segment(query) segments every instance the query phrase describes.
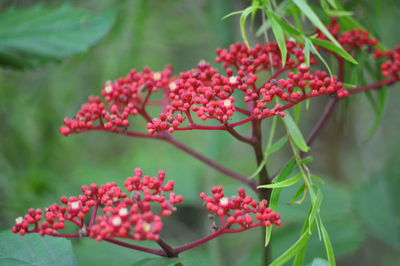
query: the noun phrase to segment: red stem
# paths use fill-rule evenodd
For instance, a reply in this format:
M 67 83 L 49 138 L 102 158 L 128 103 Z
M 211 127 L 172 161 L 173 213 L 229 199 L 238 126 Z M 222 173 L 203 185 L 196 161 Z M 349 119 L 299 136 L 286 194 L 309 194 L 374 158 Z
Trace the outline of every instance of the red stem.
M 358 87 L 357 88 L 349 89 L 348 90 L 350 93 L 351 94 L 373 89 L 376 89 L 386 85 L 390 85 L 398 81 L 398 79 L 394 77 L 392 77 L 387 79 L 370 85 Z
M 183 245 L 176 248 L 175 247 L 175 252 L 180 253 L 184 251 L 198 246 L 215 238 L 224 233 L 224 231 L 229 225 L 230 224 L 226 224 L 222 226 L 218 230 L 211 234 L 207 236 L 189 243 Z
M 137 245 L 123 241 L 113 238 L 108 238 L 110 239 L 105 239 L 105 241 L 121 246 L 128 248 L 145 252 L 161 256 L 168 257 L 164 250 L 160 249 L 159 249 Z

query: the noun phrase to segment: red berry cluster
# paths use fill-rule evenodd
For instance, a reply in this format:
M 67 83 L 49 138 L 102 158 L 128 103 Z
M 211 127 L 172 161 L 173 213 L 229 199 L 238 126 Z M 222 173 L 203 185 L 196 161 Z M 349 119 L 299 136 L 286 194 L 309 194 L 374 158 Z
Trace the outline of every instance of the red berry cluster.
M 374 46 L 379 43 L 377 39 L 371 37 L 369 32 L 367 30 L 356 28 L 358 29 L 352 29 L 348 31 L 340 32 L 340 26 L 337 18 L 332 18 L 330 24 L 326 26 L 330 32 L 337 40 L 347 51 L 360 50 L 365 46 Z M 329 40 L 319 29 L 316 29 L 317 37 L 320 39 Z
M 279 115 L 284 116 L 283 110 L 284 110 L 296 103 L 308 98 L 315 97 L 324 94 L 331 94 L 335 93 L 339 98 L 347 97 L 349 93 L 343 86 L 342 82 L 338 81 L 336 76 L 329 77 L 327 73 L 323 71 L 317 71 L 313 73 L 308 72 L 310 68 L 302 64 L 298 69 L 298 73 L 293 72 L 289 72 L 288 78 L 270 81 L 264 84 L 259 91 L 261 97 L 256 96 L 256 106 L 253 110 L 253 114 L 259 118 L 270 117 L 268 116 Z M 273 103 L 276 96 L 281 100 L 287 102 L 286 105 L 277 104 L 270 108 L 266 107 L 268 103 Z
M 18 217 L 12 231 L 21 234 L 37 232 L 43 235 L 63 235 L 57 230 L 65 228 L 65 221 L 71 221 L 81 228 L 80 234 L 84 229 L 84 233 L 98 240 L 108 239 L 114 237 L 131 238 L 137 240 L 158 240 L 160 232 L 162 228 L 161 216 L 169 216 L 175 209 L 174 204 L 179 203 L 183 201 L 183 197 L 172 192 L 175 182 L 171 180 L 164 184 L 165 176 L 165 171 L 159 171 L 158 177 L 143 176 L 141 169 L 137 168 L 133 177 L 128 177 L 124 184 L 128 192 L 131 192 L 129 196 L 114 182 L 104 184 L 100 187 L 96 184 L 81 187 L 82 194 L 76 197 L 72 196 L 68 198 L 64 196 L 60 198 L 63 205 L 55 203 L 49 206 L 44 212 L 44 222 L 41 209 L 29 209 L 27 214 L 23 217 Z M 85 216 L 92 210 L 91 220 L 89 224 L 85 224 Z M 102 208 L 102 214 L 97 216 L 97 208 Z M 154 212 L 155 204 L 158 205 L 158 210 Z M 31 224 L 33 228 L 29 229 Z
M 146 66 L 141 73 L 134 69 L 130 71 L 126 77 L 122 77 L 113 82 L 108 80 L 103 86 L 101 93 L 106 103 L 103 102 L 100 97 L 90 96 L 87 103 L 83 104 L 77 113 L 74 118 L 64 118 L 64 126 L 60 127 L 60 132 L 65 135 L 72 133 L 78 133 L 99 126 L 111 130 L 113 129 L 120 130 L 130 125 L 128 119 L 130 115 L 136 115 L 142 111 L 148 102 L 151 94 L 160 89 L 166 88 L 170 81 L 172 74 L 172 66 L 167 66 L 162 72 L 154 72 Z
M 390 50 L 382 51 L 378 49 L 375 50 L 375 58 L 383 58 L 388 59 L 382 63 L 381 66 L 382 75 L 387 76 L 393 77 L 396 79 L 400 79 L 400 45 L 393 50 Z
M 259 44 L 255 45 L 253 48 L 249 48 L 243 43 L 234 43 L 227 49 L 223 49 L 219 48 L 216 50 L 217 54 L 216 62 L 222 62 L 224 68 L 231 66 L 235 67 L 240 75 L 241 72 L 248 73 L 255 73 L 261 70 L 270 69 L 271 67 L 280 68 L 282 67 L 282 63 L 281 53 L 278 44 L 275 42 L 270 42 L 263 45 Z M 292 68 L 304 62 L 303 44 L 291 40 L 286 41 L 287 55 L 285 67 Z
M 280 215 L 267 207 L 268 202 L 265 200 L 258 202 L 248 195 L 247 196 L 244 188 L 238 188 L 238 196 L 225 197 L 222 186 L 214 186 L 211 190 L 212 196 L 207 196 L 204 192 L 199 195 L 205 201 L 206 207 L 209 210 L 222 218 L 223 223 L 226 223 L 230 226 L 235 224 L 239 225 L 243 229 L 252 228 L 256 226 L 260 226 L 281 225 Z

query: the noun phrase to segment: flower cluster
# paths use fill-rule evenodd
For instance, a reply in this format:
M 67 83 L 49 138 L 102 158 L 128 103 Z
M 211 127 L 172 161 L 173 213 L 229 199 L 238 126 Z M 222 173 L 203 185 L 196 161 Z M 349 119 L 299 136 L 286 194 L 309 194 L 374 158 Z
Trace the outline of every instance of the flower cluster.
M 106 81 L 101 91 L 104 100 L 97 96 L 90 96 L 87 103 L 83 104 L 76 114 L 74 118 L 64 118 L 64 126 L 60 127 L 60 132 L 65 135 L 72 133 L 77 133 L 97 127 L 108 129 L 120 130 L 129 126 L 129 116 L 141 113 L 149 102 L 150 95 L 161 88 L 165 89 L 168 85 L 172 75 L 172 66 L 167 66 L 162 72 L 153 72 L 150 68 L 146 67 L 140 72 L 134 69 L 130 71 L 126 77 L 122 77 L 114 81 Z
M 129 196 L 114 182 L 107 183 L 100 186 L 94 184 L 81 186 L 82 194 L 76 197 L 61 196 L 61 204 L 53 203 L 44 212 L 39 209 L 29 209 L 25 216 L 17 218 L 12 232 L 22 234 L 35 232 L 46 235 L 64 236 L 57 230 L 64 229 L 66 220 L 72 222 L 80 228 L 79 234 L 87 235 L 98 240 L 109 239 L 114 237 L 129 238 L 137 240 L 158 240 L 162 225 L 161 216 L 168 216 L 176 209 L 174 205 L 183 201 L 183 197 L 172 192 L 174 188 L 174 181 L 170 180 L 164 184 L 165 172 L 160 170 L 157 177 L 143 176 L 141 169 L 136 168 L 133 177 L 128 177 L 124 184 Z M 85 215 L 91 212 L 90 224 L 85 224 Z M 102 214 L 97 214 L 98 208 L 102 208 Z M 153 211 L 155 207 L 158 211 Z
M 205 202 L 207 209 L 221 217 L 222 221 L 230 226 L 235 224 L 240 226 L 243 229 L 251 228 L 257 226 L 281 225 L 280 215 L 267 207 L 268 202 L 265 200 L 258 202 L 248 195 L 246 195 L 244 188 L 238 188 L 238 196 L 226 197 L 221 186 L 214 186 L 211 190 L 212 196 L 208 196 L 204 192 L 199 195 Z
M 330 24 L 326 26 L 329 31 L 346 50 L 350 52 L 354 50 L 360 50 L 366 46 L 374 46 L 378 44 L 378 40 L 371 37 L 369 32 L 367 30 L 356 28 L 357 29 L 352 29 L 348 31 L 340 32 L 340 26 L 338 23 L 338 18 L 332 18 Z M 328 40 L 324 33 L 323 33 L 318 29 L 316 29 L 316 33 L 318 34 L 317 38 L 325 40 Z
M 400 45 L 393 50 L 390 50 L 382 51 L 378 49 L 375 50 L 375 58 L 382 58 L 387 59 L 381 65 L 381 67 L 382 75 L 390 77 L 394 77 L 396 80 L 400 79 Z

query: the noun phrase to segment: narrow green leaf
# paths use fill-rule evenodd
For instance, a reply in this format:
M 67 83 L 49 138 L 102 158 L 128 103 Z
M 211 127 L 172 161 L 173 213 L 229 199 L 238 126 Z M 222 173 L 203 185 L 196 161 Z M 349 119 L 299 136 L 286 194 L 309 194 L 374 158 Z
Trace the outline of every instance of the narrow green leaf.
M 267 150 L 265 155 L 269 156 L 270 155 L 280 150 L 287 142 L 288 141 L 287 136 L 284 136 L 278 140 L 271 145 Z
M 312 156 L 309 156 L 302 158 L 300 162 L 303 164 L 307 164 L 312 162 L 314 160 Z
M 321 190 L 318 190 L 317 195 L 315 201 L 315 202 L 310 203 L 312 204 L 312 208 L 309 216 L 308 218 L 310 226 L 316 218 L 319 213 L 321 204 L 323 199 L 323 196 Z M 309 227 L 308 230 L 311 235 L 311 227 Z
M 283 120 L 286 126 L 287 132 L 293 140 L 297 147 L 301 150 L 305 152 L 306 152 L 310 149 L 309 148 L 307 145 L 301 132 L 294 121 L 289 112 L 285 112 L 285 116 L 284 116 Z
M 305 198 L 306 197 L 302 197 L 302 199 L 298 200 L 299 197 L 304 193 L 305 193 L 305 184 L 303 183 L 298 189 L 292 197 L 290 201 L 289 200 L 289 204 L 298 204 L 302 203 Z
M 248 16 L 258 9 L 262 8 L 261 7 L 257 5 L 253 5 L 248 7 L 242 12 L 240 19 L 240 28 L 242 37 L 247 47 L 251 47 L 250 46 L 247 36 L 246 31 L 245 25 L 246 27 L 246 21 Z
M 296 162 L 294 158 L 291 158 L 280 171 L 278 175 L 273 179 L 273 182 L 279 182 L 287 178 L 293 171 L 296 165 Z
M 273 180 L 275 182 L 279 182 L 287 178 L 293 171 L 296 165 L 296 162 L 294 158 L 291 158 L 286 164 L 279 173 Z M 276 210 L 277 209 L 280 196 L 281 188 L 276 188 L 272 190 L 270 199 L 269 203 L 269 207 L 274 210 Z M 266 247 L 269 243 L 271 238 L 272 230 L 273 226 L 270 226 L 266 228 L 265 244 Z
M 301 174 L 297 174 L 296 176 L 290 178 L 283 181 L 277 183 L 269 184 L 258 186 L 258 188 L 279 188 L 288 187 L 293 185 L 297 183 L 301 180 L 302 175 Z
M 331 34 L 312 9 L 308 4 L 308 3 L 303 0 L 293 0 L 293 1 L 297 6 L 308 18 L 313 24 L 323 32 L 325 36 L 335 44 L 338 48 L 342 50 L 342 53 L 347 54 L 348 54 L 343 48 Z M 349 54 L 348 57 L 345 57 L 346 60 L 348 60 L 353 63 L 357 63 L 354 59 L 350 60 L 347 58 L 352 58 Z
M 266 13 L 270 21 L 270 24 L 276 40 L 277 42 L 281 53 L 282 63 L 283 67 L 286 63 L 287 51 L 284 33 L 279 23 L 275 20 L 275 16 L 272 16 L 273 12 L 267 9 L 266 8 Z
M 315 47 L 310 39 L 310 38 L 307 37 L 303 35 L 302 38 L 303 36 L 304 43 L 308 43 L 309 46 L 311 50 L 311 52 L 315 54 L 321 61 L 324 64 L 328 71 L 330 75 L 331 76 L 332 76 L 332 72 L 329 65 L 322 56 L 319 52 Z
M 335 45 L 332 43 L 328 41 L 315 38 L 310 38 L 311 42 L 314 44 L 327 49 L 339 55 L 349 61 L 355 64 L 357 64 L 357 61 L 349 54 L 344 50 L 339 48 Z
M 284 29 L 287 33 L 295 35 L 301 35 L 301 32 L 297 29 L 283 20 L 280 16 L 273 12 L 271 12 L 270 16 Z
M 320 220 L 320 224 L 322 236 L 324 243 L 327 256 L 329 262 L 331 266 L 336 266 L 336 263 L 333 248 L 329 235 L 325 227 L 322 222 L 322 220 Z
M 307 243 L 311 235 L 306 231 L 301 236 L 293 245 L 277 258 L 269 265 L 272 266 L 280 266 L 284 264 L 294 257 L 298 252 L 302 250 Z M 314 226 L 313 224 L 312 227 Z
M 321 184 L 325 184 L 325 182 L 322 178 L 315 175 L 312 175 L 311 178 L 314 179 Z
M 223 20 L 229 17 L 236 15 L 242 14 L 244 10 L 238 10 L 240 11 L 235 11 L 228 14 L 223 17 L 222 20 Z

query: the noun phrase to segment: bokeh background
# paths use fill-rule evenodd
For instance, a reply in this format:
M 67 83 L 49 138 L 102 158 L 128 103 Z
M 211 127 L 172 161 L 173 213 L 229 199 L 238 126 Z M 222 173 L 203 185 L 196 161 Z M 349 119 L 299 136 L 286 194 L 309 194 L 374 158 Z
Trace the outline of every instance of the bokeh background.
M 0 67 L 0 230 L 8 230 L 16 217 L 22 214 L 29 207 L 44 207 L 58 199 L 60 195 L 72 195 L 78 193 L 81 184 L 117 181 L 121 184 L 126 177 L 131 175 L 134 167 L 141 167 L 146 174 L 155 175 L 160 168 L 166 170 L 168 177 L 175 179 L 177 192 L 185 196 L 186 201 L 168 221 L 164 231 L 165 238 L 176 244 L 195 239 L 208 233 L 211 224 L 198 196 L 201 191 L 208 191 L 214 184 L 223 184 L 232 194 L 240 184 L 223 176 L 166 143 L 98 132 L 92 132 L 64 137 L 57 131 L 64 117 L 72 116 L 89 95 L 98 94 L 104 82 L 126 74 L 132 68 L 141 68 L 146 65 L 154 69 L 161 69 L 167 64 L 173 64 L 176 73 L 194 67 L 201 59 L 213 61 L 215 47 L 227 47 L 230 43 L 241 40 L 238 18 L 220 19 L 227 13 L 245 8 L 249 1 L 229 0 L 222 1 L 204 0 L 151 0 L 109 1 L 87 0 L 69 2 L 74 6 L 96 13 L 119 6 L 120 10 L 111 31 L 97 44 L 86 52 L 68 58 L 59 63 L 53 63 L 33 69 L 21 71 Z M 372 137 L 367 133 L 376 116 L 364 95 L 356 95 L 342 102 L 314 145 L 310 154 L 315 157 L 310 170 L 327 181 L 323 189 L 325 195 L 322 214 L 333 242 L 339 265 L 400 265 L 400 198 L 398 191 L 400 184 L 400 110 L 399 105 L 400 85 L 390 87 L 387 103 L 380 126 Z M 183 254 L 188 261 L 197 260 L 204 265 L 258 265 L 261 259 L 259 251 L 261 240 L 260 230 L 254 229 L 237 235 L 226 235 Z M 175 133 L 177 138 L 225 165 L 250 175 L 256 168 L 252 151 L 223 132 L 195 132 Z M 399 44 L 398 23 L 400 4 L 396 1 L 353 0 L 343 2 L 348 9 L 354 11 L 356 18 L 389 48 Z M 72 241 L 80 265 L 129 265 L 150 255 L 89 239 Z M 307 212 L 306 206 L 285 206 L 294 190 L 288 190 L 283 194 L 281 208 L 283 227 L 274 229 L 272 249 L 275 258 L 294 242 L 298 236 L 302 220 Z M 323 109 L 328 98 L 313 99 L 309 110 L 302 113 L 300 126 L 306 136 Z M 0 4 L 0 15 L 11 6 L 27 7 L 39 2 L 56 8 L 65 1 L 2 0 Z M 311 262 L 314 257 L 325 257 L 323 245 L 315 235 L 309 247 L 306 261 Z M 290 156 L 290 150 L 284 150 L 272 158 L 269 166 L 271 173 L 282 166 Z M 254 43 L 257 39 L 249 31 Z

